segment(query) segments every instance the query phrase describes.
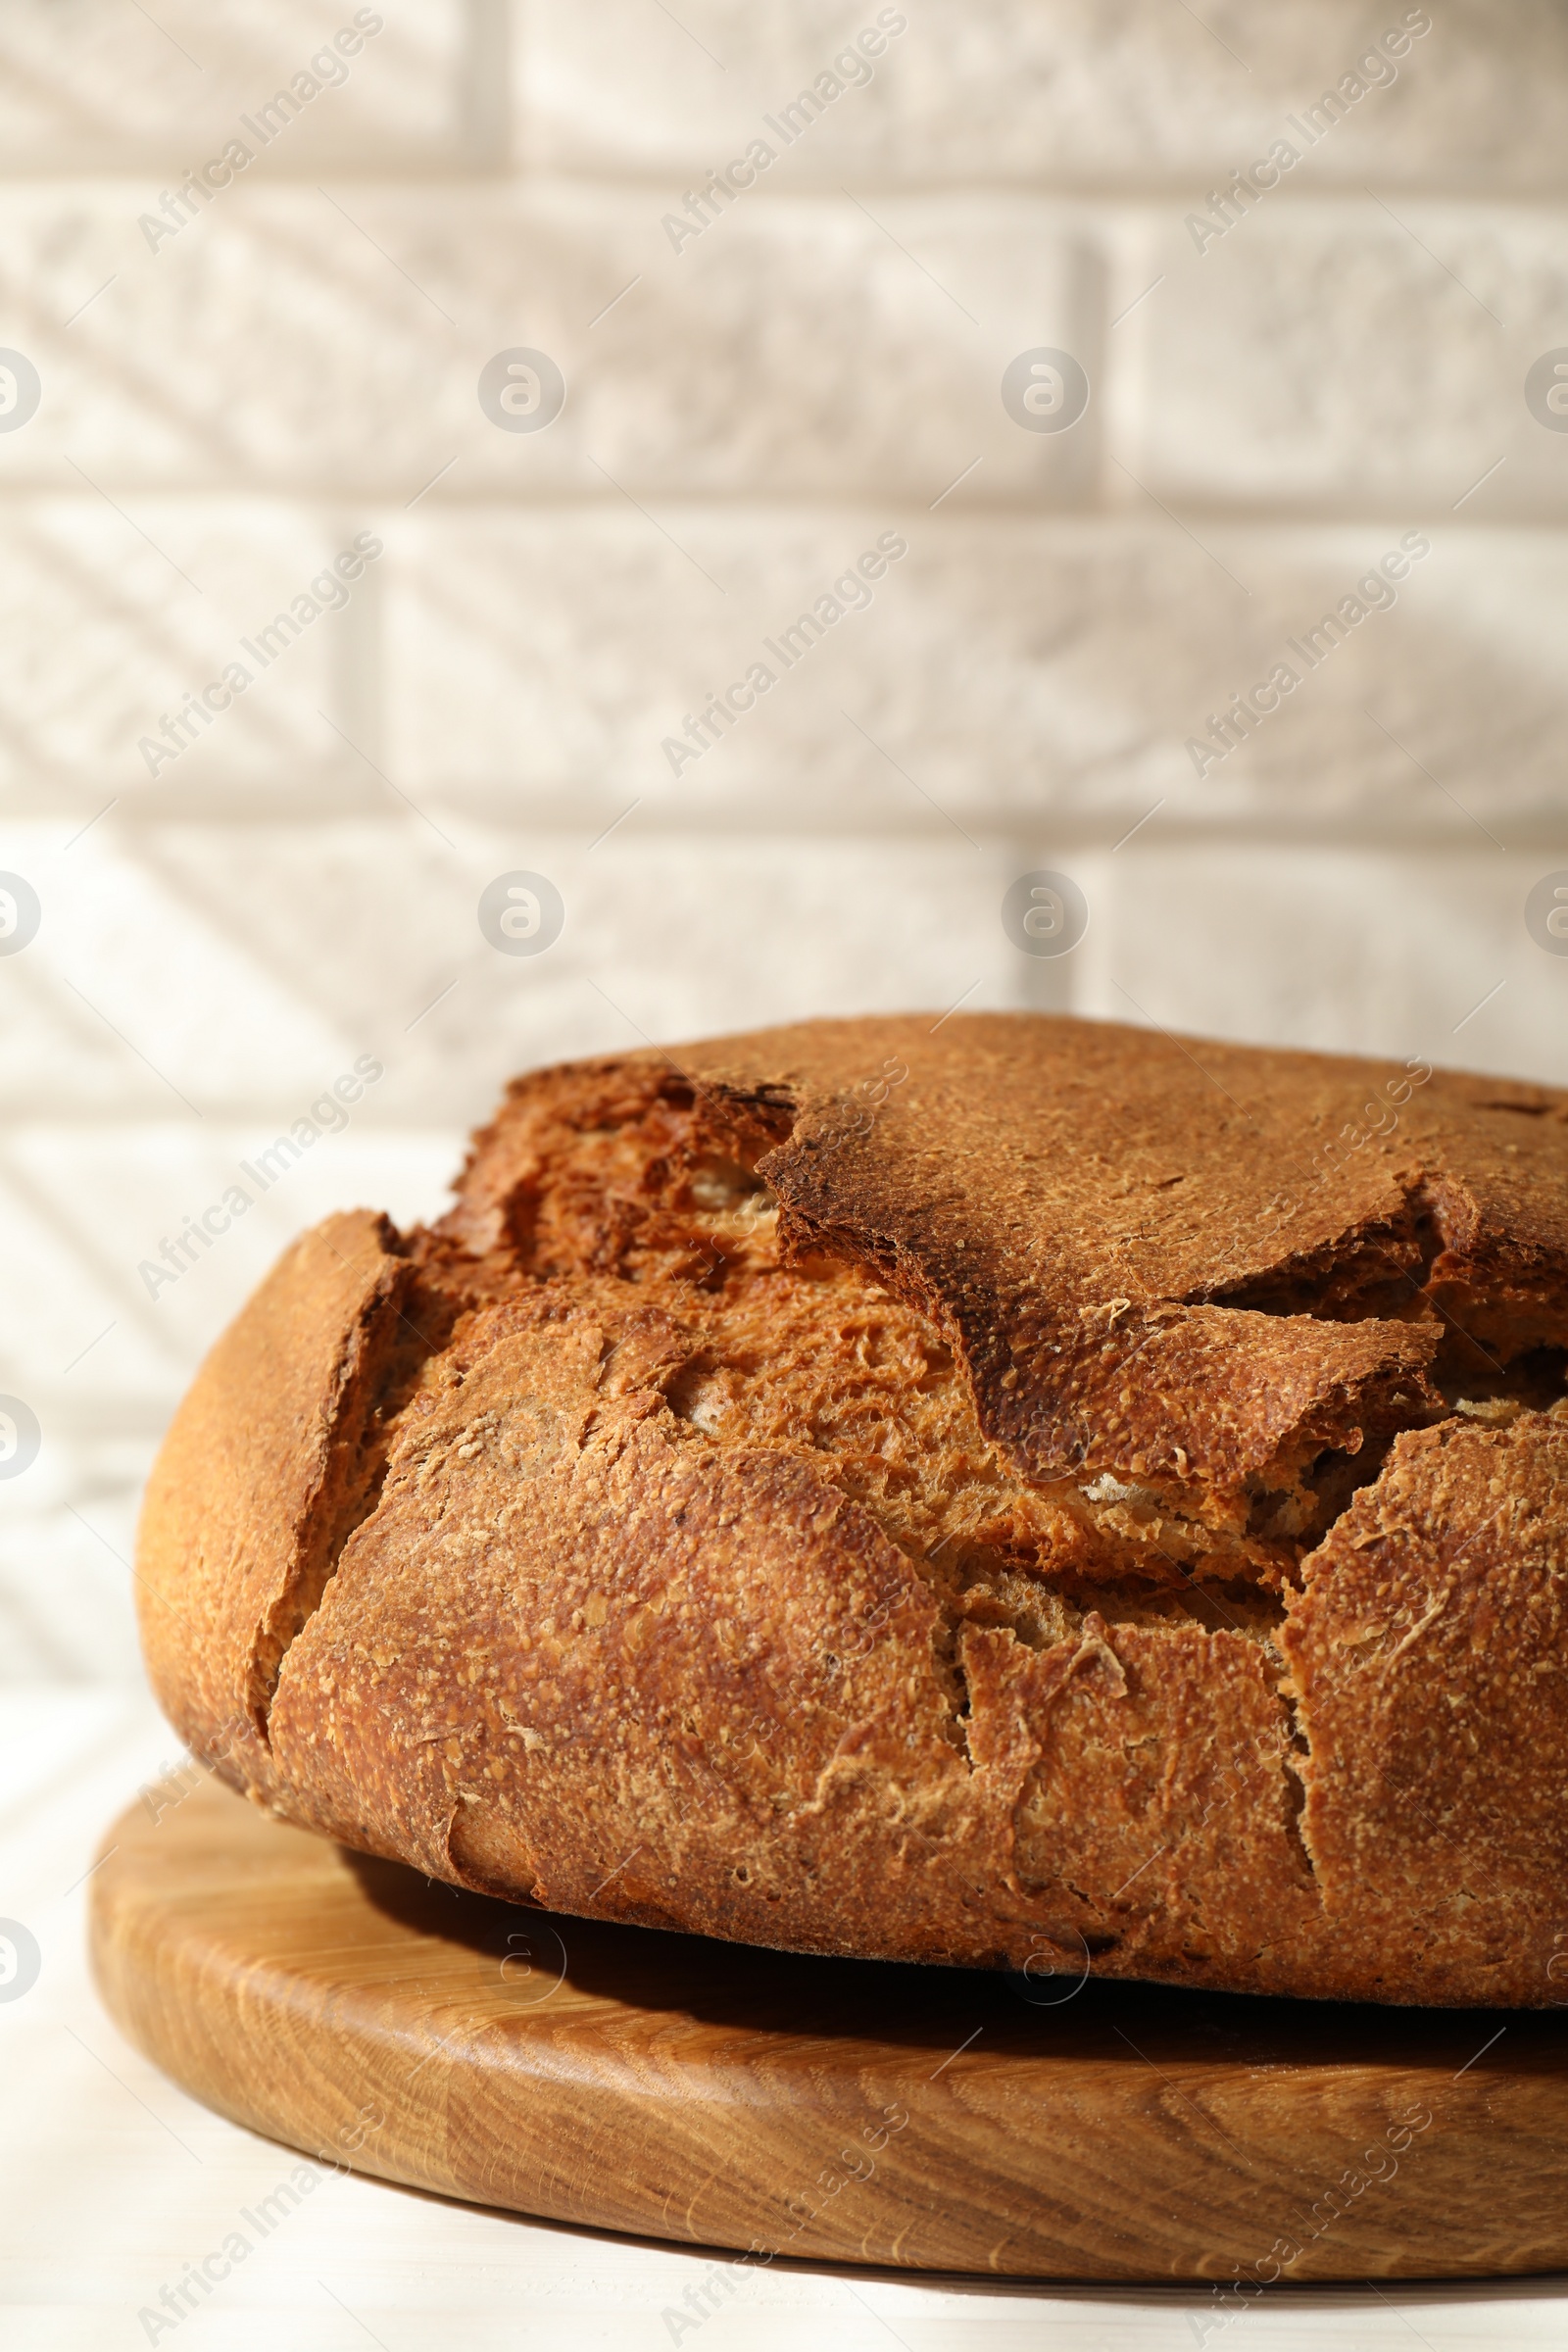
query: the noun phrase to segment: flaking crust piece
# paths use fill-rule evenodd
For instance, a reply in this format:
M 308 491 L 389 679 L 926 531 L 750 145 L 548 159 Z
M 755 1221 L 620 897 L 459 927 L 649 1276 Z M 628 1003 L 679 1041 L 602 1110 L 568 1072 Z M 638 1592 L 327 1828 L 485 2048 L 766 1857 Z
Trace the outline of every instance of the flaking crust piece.
M 810 1951 L 1386 2002 L 1555 2005 L 1568 1970 L 1568 1096 L 1427 1067 L 1264 1051 L 1043 1015 L 833 1021 L 562 1066 L 517 1079 L 472 1148 L 448 1217 L 405 1236 L 368 1211 L 334 1217 L 293 1246 L 206 1361 L 166 1441 L 143 1510 L 137 1586 L 150 1673 L 172 1721 L 231 1784 L 294 1822 L 468 1887 L 581 1914 Z

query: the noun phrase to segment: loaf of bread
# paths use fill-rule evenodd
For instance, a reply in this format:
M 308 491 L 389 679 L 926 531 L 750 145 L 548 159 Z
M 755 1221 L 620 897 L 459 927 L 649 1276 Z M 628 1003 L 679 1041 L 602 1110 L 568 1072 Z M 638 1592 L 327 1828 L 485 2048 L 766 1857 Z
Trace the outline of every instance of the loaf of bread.
M 1427 1066 L 1261 1051 L 1044 1015 L 850 1019 L 581 1062 L 518 1078 L 473 1146 L 447 1217 L 405 1236 L 371 1211 L 335 1215 L 294 1244 L 207 1359 L 166 1441 L 145 1500 L 137 1588 L 151 1679 L 179 1733 L 230 1782 L 295 1823 L 461 1886 L 569 1912 L 808 1951 L 1339 1998 L 1533 2006 L 1568 2001 L 1568 1095 Z

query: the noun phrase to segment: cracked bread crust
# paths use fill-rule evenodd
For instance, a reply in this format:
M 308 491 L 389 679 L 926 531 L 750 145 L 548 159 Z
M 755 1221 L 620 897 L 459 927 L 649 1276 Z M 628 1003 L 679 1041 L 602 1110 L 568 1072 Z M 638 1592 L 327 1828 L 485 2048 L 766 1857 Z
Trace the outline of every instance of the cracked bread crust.
M 170 1427 L 148 1483 L 138 1537 L 137 1592 L 143 1649 L 155 1690 L 179 1694 L 169 1710 L 196 1752 L 215 1761 L 223 1756 L 258 1788 L 269 1793 L 274 1784 L 265 1731 L 278 1665 L 336 1565 L 336 1544 L 365 1497 L 367 1444 L 397 1347 L 410 1267 L 392 1252 L 397 1239 L 385 1216 L 361 1212 L 331 1219 L 297 1241 L 208 1356 Z
M 406 1238 L 367 1213 L 332 1220 L 293 1248 L 203 1367 L 149 1487 L 140 1552 L 144 1643 L 165 1708 L 235 1786 L 323 1833 L 461 1884 L 557 1908 L 808 1950 L 1129 1976 L 1248 1990 L 1426 2002 L 1553 2003 L 1567 1764 L 1568 1422 L 1555 1412 L 1568 1335 L 1568 1099 L 1492 1081 L 1223 1047 L 1036 1015 L 835 1023 L 573 1065 L 517 1080 L 471 1153 L 449 1217 Z M 1346 1147 L 1372 1090 L 1397 1112 L 1382 1135 Z

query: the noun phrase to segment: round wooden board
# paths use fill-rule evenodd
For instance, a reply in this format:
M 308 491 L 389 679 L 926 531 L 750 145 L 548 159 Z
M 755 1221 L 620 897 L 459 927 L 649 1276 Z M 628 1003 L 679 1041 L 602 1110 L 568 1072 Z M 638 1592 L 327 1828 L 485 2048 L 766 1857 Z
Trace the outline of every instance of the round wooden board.
M 1348 2008 L 1050 1979 L 1029 1989 L 986 1974 L 800 1957 L 547 1914 L 460 1892 L 276 1823 L 215 1784 L 173 1781 L 130 1808 L 113 1830 L 92 1885 L 91 1951 L 103 1998 L 129 2038 L 194 2096 L 242 2124 L 316 2156 L 426 2189 L 568 2223 L 786 2257 L 1082 2280 L 1285 2280 L 1472 2276 L 1568 2267 L 1568 2025 L 1558 2014 Z

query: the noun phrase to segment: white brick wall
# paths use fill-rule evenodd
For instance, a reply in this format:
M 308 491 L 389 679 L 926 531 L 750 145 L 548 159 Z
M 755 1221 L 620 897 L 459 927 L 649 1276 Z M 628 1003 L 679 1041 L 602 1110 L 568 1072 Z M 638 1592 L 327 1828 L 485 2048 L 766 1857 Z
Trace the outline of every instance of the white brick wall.
M 1568 18 L 1549 0 L 1449 4 L 1314 141 L 1290 127 L 1411 12 L 1344 1 L 957 0 L 909 7 L 873 66 L 788 144 L 766 128 L 879 12 L 812 0 L 405 0 L 235 178 L 153 249 L 139 221 L 353 20 L 342 0 L 161 0 L 152 17 L 107 0 L 12 0 L 0 23 L 0 341 L 38 368 L 38 413 L 0 440 L 0 863 L 38 890 L 42 928 L 0 967 L 0 1388 L 37 1412 L 43 1450 L 0 1491 L 0 1679 L 133 1675 L 126 1560 L 148 1452 L 202 1349 L 293 1229 L 337 1202 L 430 1213 L 470 1125 L 513 1068 L 559 1054 L 842 1008 L 1020 1004 L 1561 1076 L 1567 967 L 1527 937 L 1523 898 L 1568 856 L 1562 783 L 1568 445 L 1526 408 L 1526 370 L 1568 339 Z M 354 1115 L 176 1283 L 150 1298 L 136 1266 L 362 1053 L 385 1068 Z M 724 739 L 675 775 L 661 745 L 886 531 L 908 551 Z M 1412 530 L 1431 551 L 1243 746 L 1199 776 L 1185 745 Z M 1093 909 L 1082 947 L 1055 963 L 1017 955 L 998 919 L 1007 883 L 1043 863 L 1074 873 Z M 568 909 L 562 940 L 538 960 L 500 957 L 476 928 L 479 890 L 517 865 L 549 873 Z M 1020 430 L 999 397 L 1007 362 L 1042 345 L 1074 353 L 1093 386 L 1088 413 L 1060 436 Z M 517 345 L 555 358 L 568 398 L 546 433 L 501 432 L 479 408 L 479 369 Z M 362 532 L 384 551 L 266 670 L 239 649 Z M 256 673 L 232 706 L 153 775 L 137 744 L 238 657 Z M 759 135 L 778 150 L 754 186 L 676 250 L 662 218 Z M 1214 189 L 1285 136 L 1300 159 L 1219 236 L 1192 233 Z

